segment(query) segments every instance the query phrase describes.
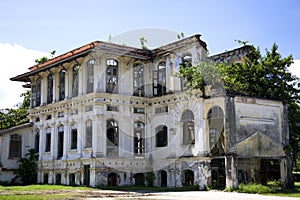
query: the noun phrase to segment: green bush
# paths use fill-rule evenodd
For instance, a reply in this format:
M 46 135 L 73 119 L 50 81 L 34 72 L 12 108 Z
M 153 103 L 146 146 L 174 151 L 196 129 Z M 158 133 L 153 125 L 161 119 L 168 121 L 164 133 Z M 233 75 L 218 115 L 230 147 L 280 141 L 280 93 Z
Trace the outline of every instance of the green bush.
M 245 193 L 254 193 L 258 194 L 269 193 L 273 192 L 272 188 L 271 188 L 268 186 L 263 185 L 259 184 L 252 183 L 250 184 L 240 184 L 237 190 L 238 192 Z

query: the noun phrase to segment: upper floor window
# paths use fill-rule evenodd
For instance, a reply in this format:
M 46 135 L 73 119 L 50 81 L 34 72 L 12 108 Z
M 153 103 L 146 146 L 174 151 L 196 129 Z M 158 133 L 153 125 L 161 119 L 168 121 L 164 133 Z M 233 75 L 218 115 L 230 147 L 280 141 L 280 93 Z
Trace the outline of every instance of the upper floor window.
M 86 120 L 86 124 L 85 128 L 86 127 L 85 142 L 85 147 L 87 148 L 91 148 L 92 146 L 92 137 L 93 131 L 92 132 L 93 127 L 92 124 L 92 120 L 88 120 L 87 122 Z
M 14 134 L 10 136 L 10 140 L 9 157 L 12 158 L 17 158 L 21 157 L 22 151 L 22 136 L 17 134 Z
M 109 93 L 118 93 L 118 62 L 116 60 L 112 59 L 108 59 L 106 62 L 107 67 L 106 72 L 106 92 Z
M 31 92 L 31 106 L 34 107 L 39 106 L 41 103 L 41 78 L 37 78 L 35 82 L 36 83 L 32 85 Z
M 64 144 L 64 126 L 62 125 L 61 124 L 58 128 L 57 146 L 57 157 L 58 159 L 62 158 L 63 154 Z
M 168 145 L 168 138 L 167 127 L 162 125 L 160 127 L 159 125 L 156 129 L 156 147 L 164 147 Z
M 47 77 L 47 88 L 48 86 L 47 91 L 47 103 L 52 103 L 53 99 L 53 75 L 51 72 Z
M 78 96 L 79 84 L 79 65 L 77 64 L 73 66 L 73 75 L 72 79 L 73 77 L 72 82 L 72 97 L 76 97 Z
M 35 153 L 38 153 L 39 151 L 39 134 L 40 130 L 38 128 L 35 133 L 35 143 L 34 147 Z
M 77 125 L 75 124 L 72 125 L 71 134 L 71 149 L 77 149 Z
M 45 147 L 45 152 L 49 152 L 51 148 L 51 129 L 49 126 L 46 130 L 46 134 Z
M 93 92 L 94 88 L 94 59 L 93 61 L 92 59 L 88 61 L 87 64 L 87 86 L 86 93 L 90 93 Z
M 114 156 L 118 155 L 119 137 L 119 130 L 118 123 L 116 120 L 112 119 L 108 120 L 107 121 L 106 127 L 107 143 L 107 155 L 110 156 Z
M 183 138 L 182 142 L 184 145 L 195 144 L 195 139 L 194 122 L 194 116 L 192 111 L 190 110 L 185 110 L 182 115 L 181 120 L 183 127 L 182 134 Z
M 63 68 L 59 73 L 59 100 L 64 100 L 65 98 L 65 74 L 66 72 Z
M 143 65 L 139 64 L 134 64 L 133 69 L 133 95 L 136 96 L 144 96 L 144 69 Z
M 184 56 L 180 59 L 182 60 L 180 65 L 182 66 L 180 67 L 187 68 L 192 66 L 192 56 L 189 54 L 188 54 Z M 182 90 L 186 90 L 187 88 L 187 81 L 185 77 L 182 77 L 181 80 L 181 88 Z
M 164 62 L 160 62 L 158 65 L 156 70 L 153 70 L 153 95 L 156 96 L 161 96 L 165 94 L 166 94 L 166 63 Z

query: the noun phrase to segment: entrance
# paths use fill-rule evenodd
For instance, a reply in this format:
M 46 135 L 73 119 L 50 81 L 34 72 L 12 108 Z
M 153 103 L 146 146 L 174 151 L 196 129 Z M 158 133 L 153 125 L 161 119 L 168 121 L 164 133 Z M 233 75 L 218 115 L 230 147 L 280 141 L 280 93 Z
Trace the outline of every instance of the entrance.
M 84 184 L 85 186 L 89 186 L 90 184 L 90 165 L 84 165 L 83 168 L 83 173 L 84 177 L 83 178 Z
M 225 159 L 223 158 L 219 159 L 212 159 L 211 163 L 212 181 L 212 188 L 215 189 L 225 189 L 226 183 L 225 166 Z

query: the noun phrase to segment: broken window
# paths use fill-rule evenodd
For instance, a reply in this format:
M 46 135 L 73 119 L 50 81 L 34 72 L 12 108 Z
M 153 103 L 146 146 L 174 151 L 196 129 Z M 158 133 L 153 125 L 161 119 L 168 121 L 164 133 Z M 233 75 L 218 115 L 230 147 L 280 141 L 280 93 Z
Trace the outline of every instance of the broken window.
M 35 143 L 34 147 L 35 153 L 38 153 L 39 151 L 39 134 L 40 130 L 38 128 L 35 133 Z
M 161 96 L 166 94 L 166 63 L 164 62 L 160 62 L 158 65 L 156 70 L 153 70 L 153 95 L 156 96 Z
M 207 115 L 208 124 L 209 130 L 209 139 L 210 147 L 212 155 L 222 155 L 224 152 L 225 145 L 224 130 L 224 116 L 223 112 L 221 108 L 217 106 L 213 106 L 209 111 Z
M 92 120 L 88 120 L 87 122 L 86 120 L 86 134 L 85 147 L 87 148 L 91 148 L 92 146 L 92 133 L 93 135 L 92 128 L 93 128 L 92 125 Z
M 134 127 L 134 151 L 135 155 L 143 155 L 145 152 L 145 124 L 142 122 L 135 122 Z
M 194 121 L 194 116 L 192 111 L 190 110 L 185 110 L 182 115 L 181 120 L 183 129 L 182 131 L 183 137 L 182 144 L 186 145 L 195 144 L 195 138 Z
M 106 72 L 106 93 L 118 93 L 118 62 L 116 60 L 112 59 L 108 59 L 106 62 L 107 67 Z
M 77 134 L 78 136 L 77 129 L 77 125 L 75 124 L 73 124 L 71 128 L 71 149 L 77 149 Z
M 66 73 L 65 69 L 62 69 L 59 73 L 59 99 L 60 101 L 65 99 L 65 73 Z
M 93 92 L 94 88 L 94 59 L 93 61 L 92 59 L 88 61 L 87 64 L 87 90 L 86 90 L 87 92 L 85 93 L 89 93 Z
M 180 66 L 184 68 L 188 68 L 192 66 L 192 56 L 189 54 L 186 55 L 181 58 L 181 62 Z M 181 86 L 182 90 L 186 90 L 187 88 L 187 81 L 186 77 L 181 77 Z
M 159 125 L 156 129 L 156 147 L 163 147 L 167 146 L 168 142 L 167 127 L 162 125 L 160 127 Z
M 72 85 L 72 97 L 76 97 L 78 96 L 79 84 L 79 65 L 77 64 L 73 66 L 73 70 Z
M 57 158 L 60 159 L 63 155 L 63 151 L 64 135 L 64 126 L 62 125 L 61 124 L 58 128 L 58 134 L 57 149 Z
M 144 96 L 144 69 L 143 65 L 139 64 L 134 64 L 133 69 L 133 91 L 134 91 L 133 95 L 136 96 Z
M 9 157 L 12 158 L 17 158 L 21 157 L 22 151 L 22 136 L 17 134 L 14 134 L 10 136 L 10 140 Z
M 107 121 L 106 127 L 107 143 L 107 155 L 110 156 L 117 156 L 118 154 L 118 147 L 119 131 L 118 122 L 116 120 L 112 119 L 108 120 Z
M 51 146 L 51 128 L 50 127 L 46 129 L 46 137 L 45 148 L 45 152 L 50 152 Z
M 47 88 L 48 86 L 47 91 L 47 101 L 48 105 L 50 103 L 52 103 L 53 99 L 53 75 L 54 74 L 50 73 L 47 78 Z

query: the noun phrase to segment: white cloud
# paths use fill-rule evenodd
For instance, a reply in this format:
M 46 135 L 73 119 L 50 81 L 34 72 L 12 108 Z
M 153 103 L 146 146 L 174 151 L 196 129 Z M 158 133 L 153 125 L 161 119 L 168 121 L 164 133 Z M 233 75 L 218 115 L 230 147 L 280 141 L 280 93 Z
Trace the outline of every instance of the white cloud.
M 23 73 L 28 72 L 28 68 L 35 64 L 34 60 L 43 56 L 47 56 L 48 53 L 38 51 L 25 48 L 19 45 L 15 44 L 1 43 L 0 41 L 0 56 L 1 54 L 0 63 L 0 70 L 1 68 L 0 78 L 1 82 L 0 87 L 0 109 L 6 108 L 10 108 L 17 104 L 24 99 L 19 96 L 26 90 L 21 86 L 25 83 L 20 82 L 10 81 L 10 78 L 19 75 Z
M 294 60 L 294 62 L 290 67 L 289 71 L 294 75 L 296 75 L 299 79 L 300 77 L 300 60 Z

